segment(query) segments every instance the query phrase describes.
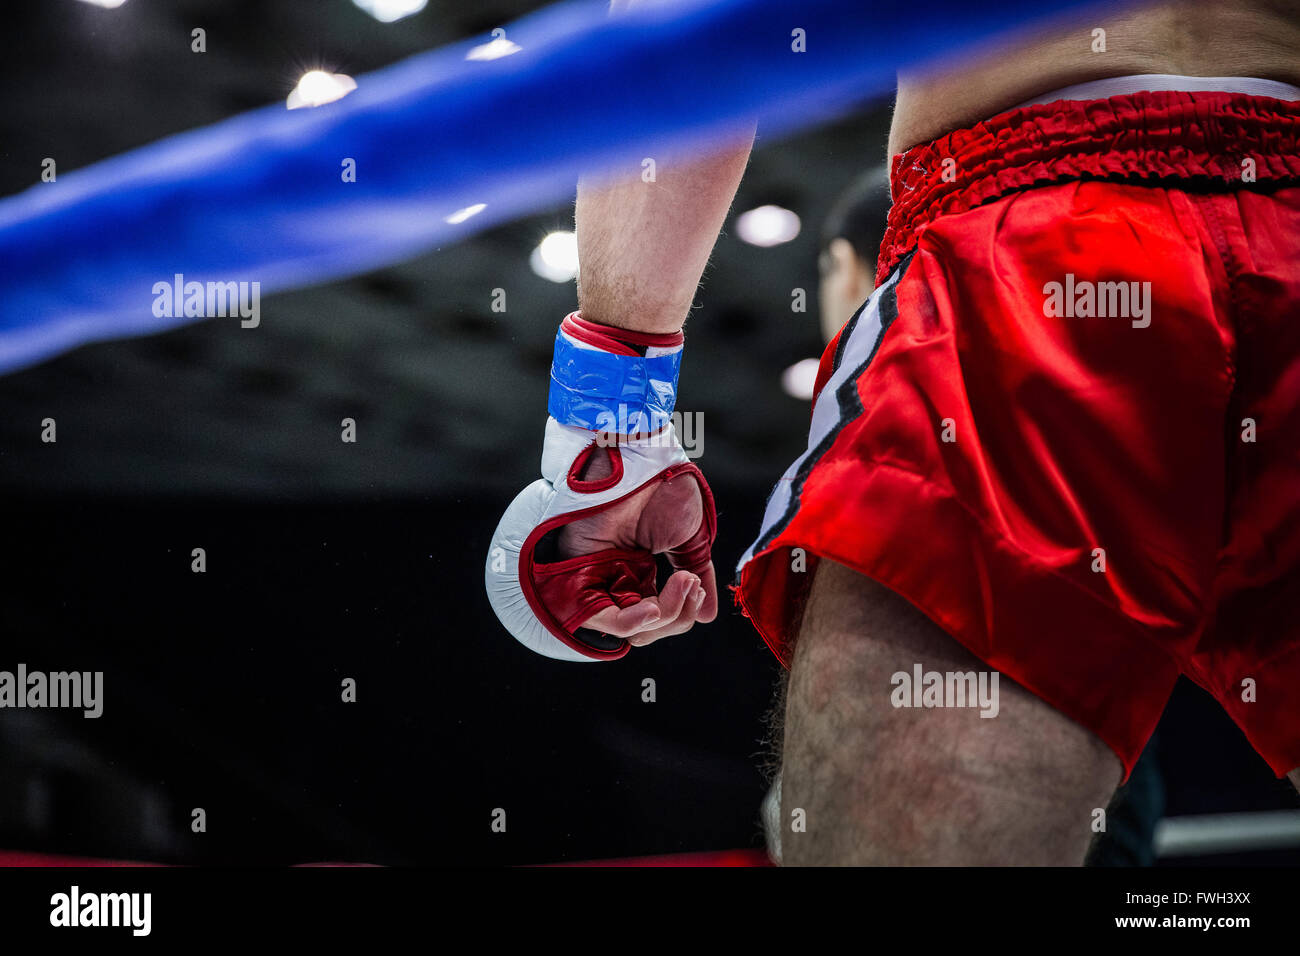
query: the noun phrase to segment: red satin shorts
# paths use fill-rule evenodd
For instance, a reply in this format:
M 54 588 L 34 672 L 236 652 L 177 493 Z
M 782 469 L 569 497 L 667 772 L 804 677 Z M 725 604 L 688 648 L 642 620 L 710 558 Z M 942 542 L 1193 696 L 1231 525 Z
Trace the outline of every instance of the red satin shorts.
M 786 665 L 817 558 L 844 564 L 900 593 L 979 658 L 1101 737 L 1122 760 L 1127 779 L 1181 674 L 1216 697 L 1278 776 L 1300 766 L 1300 103 L 1231 93 L 1155 92 L 1020 108 L 898 156 L 891 169 L 894 203 L 878 266 L 879 289 L 829 347 L 822 361 L 808 451 L 787 470 L 769 500 L 761 534 L 738 568 L 737 599 Z

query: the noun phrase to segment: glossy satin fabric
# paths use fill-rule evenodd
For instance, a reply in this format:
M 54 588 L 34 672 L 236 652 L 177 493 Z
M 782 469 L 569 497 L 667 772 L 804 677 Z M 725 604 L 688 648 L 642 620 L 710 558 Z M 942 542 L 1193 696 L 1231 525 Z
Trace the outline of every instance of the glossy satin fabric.
M 1048 104 L 992 124 L 1012 133 L 953 135 L 945 147 L 921 149 L 926 164 L 950 152 L 968 180 L 951 184 L 895 162 L 895 195 L 911 196 L 914 221 L 893 215 L 881 263 L 901 263 L 901 274 L 877 308 L 897 309 L 854 385 L 860 402 L 807 471 L 786 526 L 740 569 L 740 603 L 784 662 L 811 575 L 791 568 L 793 547 L 849 566 L 902 594 L 980 658 L 1099 735 L 1131 771 L 1181 673 L 1201 684 L 1221 702 L 1279 776 L 1300 764 L 1300 393 L 1300 188 L 1288 184 L 1297 156 L 1275 156 L 1268 144 L 1288 150 L 1295 124 L 1246 123 L 1257 168 L 1278 177 L 1249 184 L 1226 177 L 1228 148 L 1207 132 L 1294 110 L 1289 104 L 1224 94 L 1146 94 L 1092 104 Z M 1176 95 L 1182 116 L 1209 117 L 1180 140 L 1162 128 L 1149 144 L 1116 121 L 1140 122 Z M 1087 313 L 1085 288 L 1122 282 L 1133 296 L 1124 315 Z M 1078 177 L 1076 170 L 1092 162 L 1114 163 L 1108 182 Z M 844 350 L 837 337 L 824 358 L 819 390 Z M 1084 144 L 1083 155 L 1045 153 L 1044 142 Z M 1049 300 L 1055 287 L 1074 291 L 1068 315 Z M 1201 171 L 1176 186 L 1166 174 L 1172 164 Z M 971 178 L 981 166 L 994 165 L 992 185 Z M 1108 313 L 1121 304 L 1111 284 Z M 865 335 L 860 322 L 840 335 Z

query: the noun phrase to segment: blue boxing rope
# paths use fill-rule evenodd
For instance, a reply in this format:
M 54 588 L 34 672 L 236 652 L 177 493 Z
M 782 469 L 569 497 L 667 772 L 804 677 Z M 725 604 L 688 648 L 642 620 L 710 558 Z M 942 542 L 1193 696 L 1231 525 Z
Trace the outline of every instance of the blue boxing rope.
M 505 34 L 521 51 L 493 61 L 465 59 L 481 39 L 438 49 L 360 78 L 356 92 L 333 104 L 290 112 L 277 104 L 169 138 L 32 187 L 0 203 L 0 374 L 91 341 L 155 332 L 198 318 L 155 308 L 157 283 L 259 283 L 260 292 L 273 292 L 357 274 L 417 255 L 438 244 L 571 198 L 580 174 L 640 174 L 642 157 L 700 150 L 756 120 L 765 134 L 780 135 L 827 121 L 892 90 L 897 68 L 942 57 L 1043 13 L 1039 0 L 929 0 L 921 11 L 842 0 L 686 0 L 609 17 L 604 0 L 580 0 L 547 8 L 508 27 Z M 483 213 L 455 225 L 445 218 L 482 202 Z M 1084 5 L 1084 0 L 1057 0 L 1051 12 Z M 346 160 L 355 161 L 355 182 L 343 181 Z

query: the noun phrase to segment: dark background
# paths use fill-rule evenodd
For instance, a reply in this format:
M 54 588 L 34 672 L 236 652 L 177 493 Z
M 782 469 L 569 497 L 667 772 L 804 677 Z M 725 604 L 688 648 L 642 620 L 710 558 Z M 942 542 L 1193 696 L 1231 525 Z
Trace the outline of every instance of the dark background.
M 97 721 L 60 711 L 0 711 L 0 848 L 180 862 L 526 863 L 760 845 L 764 719 L 779 667 L 738 614 L 612 663 L 586 666 L 547 661 L 521 648 L 500 628 L 483 595 L 482 566 L 492 528 L 513 494 L 537 476 L 553 328 L 574 303 L 573 287 L 534 276 L 527 255 L 548 230 L 571 227 L 571 209 L 561 207 L 361 278 L 268 298 L 255 333 L 223 319 L 147 338 L 94 345 L 0 379 L 0 668 L 104 670 L 105 714 Z M 35 184 L 46 156 L 64 171 L 286 96 L 303 70 L 319 66 L 357 76 L 428 47 L 485 33 L 538 5 L 518 2 L 437 3 L 397 24 L 380 24 L 347 2 L 129 2 L 117 11 L 56 0 L 6 7 L 0 41 L 0 194 Z M 816 321 L 817 228 L 839 190 L 884 156 L 887 106 L 869 103 L 852 119 L 779 144 L 761 135 L 735 211 L 774 201 L 798 212 L 805 227 L 795 242 L 768 250 L 745 245 L 723 231 L 690 329 L 679 408 L 704 414 L 704 466 L 720 507 L 716 561 L 724 579 L 756 529 L 767 489 L 804 445 L 809 407 L 781 392 L 780 371 L 822 349 Z M 1294 793 L 1277 781 L 1212 702 L 1181 685 L 1158 734 L 1169 814 L 1296 807 Z M 341 418 L 357 419 L 359 443 L 339 442 Z M 791 289 L 808 289 L 809 312 L 790 312 Z M 58 420 L 58 444 L 39 442 L 44 417 Z M 190 573 L 192 548 L 207 549 L 208 573 Z M 358 703 L 340 703 L 342 678 L 357 679 Z M 208 833 L 190 833 L 190 810 L 207 810 Z M 207 54 L 189 52 L 193 27 L 207 30 Z M 509 312 L 491 312 L 492 289 L 506 289 Z M 506 809 L 507 833 L 490 832 L 491 812 Z M 657 681 L 657 702 L 640 700 L 645 677 Z M 1296 854 L 1255 854 L 1248 862 L 1294 861 Z

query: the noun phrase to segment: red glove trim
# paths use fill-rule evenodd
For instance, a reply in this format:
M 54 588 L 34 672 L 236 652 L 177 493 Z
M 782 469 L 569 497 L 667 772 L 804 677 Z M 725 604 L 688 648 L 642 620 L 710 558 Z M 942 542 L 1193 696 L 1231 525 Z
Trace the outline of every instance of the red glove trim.
M 699 542 L 701 531 L 705 532 L 710 549 L 716 534 L 716 513 L 712 493 L 699 468 L 692 463 L 683 463 L 666 468 L 652 479 L 613 501 L 556 516 L 533 529 L 521 547 L 518 560 L 520 586 L 529 605 L 538 619 L 558 641 L 587 657 L 599 660 L 615 660 L 627 654 L 631 646 L 624 639 L 615 650 L 604 650 L 590 646 L 575 636 L 541 601 L 538 585 L 533 576 L 535 548 L 540 540 L 553 529 L 610 508 L 646 487 L 652 482 L 663 481 L 685 474 L 691 475 L 699 484 L 704 506 L 701 527 L 687 542 L 667 553 L 673 566 L 696 573 L 703 570 L 704 565 L 688 566 L 677 562 L 689 557 L 698 562 L 700 553 Z M 592 555 L 581 555 L 565 561 L 577 561 L 576 568 L 589 565 Z M 619 554 L 648 554 L 648 552 L 623 552 Z
M 567 475 L 568 486 L 577 493 L 596 493 L 612 487 L 621 482 L 624 472 L 624 467 L 621 454 L 616 445 L 603 445 L 599 442 L 593 442 L 585 447 L 575 459 Z M 612 473 L 605 478 L 588 481 L 579 479 L 584 467 L 596 450 L 601 448 L 605 450 L 612 466 Z

